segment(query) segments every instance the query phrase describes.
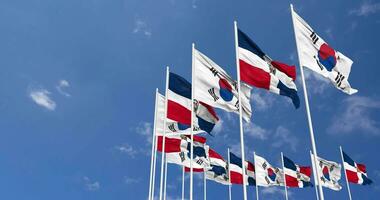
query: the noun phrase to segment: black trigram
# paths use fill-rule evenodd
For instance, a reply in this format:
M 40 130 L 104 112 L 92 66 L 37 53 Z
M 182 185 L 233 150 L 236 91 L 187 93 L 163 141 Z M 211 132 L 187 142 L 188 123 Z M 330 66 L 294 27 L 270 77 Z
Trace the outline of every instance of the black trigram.
M 179 155 L 181 159 L 181 162 L 184 162 L 185 160 L 185 153 L 184 152 L 180 152 Z
M 211 96 L 214 100 L 216 102 L 219 98 L 215 93 L 215 89 L 214 88 L 210 88 L 208 91 Z
M 272 183 L 271 182 L 267 176 L 266 175 L 265 180 L 267 183 L 268 184 Z
M 168 127 L 170 131 L 171 130 L 172 132 L 176 132 L 176 130 L 174 124 L 170 124 Z
M 316 43 L 319 39 L 319 38 L 316 34 L 315 32 L 312 32 L 310 36 L 314 44 L 316 44 Z
M 210 70 L 214 75 L 215 76 L 217 76 L 218 72 L 214 67 L 211 67 Z
M 196 161 L 197 164 L 202 165 L 203 164 L 203 160 L 200 160 L 200 159 Z
M 340 87 L 342 83 L 345 78 L 345 76 L 343 76 L 339 71 L 338 74 L 335 79 L 335 81 L 338 87 Z
M 239 109 L 239 101 L 237 101 L 234 106 L 235 106 L 238 111 Z
M 265 161 L 262 165 L 262 166 L 265 170 L 267 167 L 267 163 Z

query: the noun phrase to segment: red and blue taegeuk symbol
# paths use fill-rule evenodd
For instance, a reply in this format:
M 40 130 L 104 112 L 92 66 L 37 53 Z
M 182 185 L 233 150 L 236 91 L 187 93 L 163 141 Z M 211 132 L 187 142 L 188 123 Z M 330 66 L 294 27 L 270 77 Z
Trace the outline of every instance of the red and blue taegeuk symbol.
M 232 100 L 233 98 L 232 87 L 228 82 L 227 80 L 221 78 L 220 80 L 219 78 L 219 82 L 220 92 L 219 90 L 220 95 L 224 101 L 228 102 Z
M 324 166 L 322 172 L 323 173 L 323 177 L 325 177 L 329 182 L 330 180 L 330 175 L 329 170 L 327 166 Z
M 318 55 L 319 63 L 323 65 L 328 71 L 331 71 L 335 66 L 337 62 L 337 60 L 335 54 L 335 50 L 332 48 L 326 43 L 325 43 L 321 45 L 319 51 L 318 50 Z
M 268 168 L 267 170 L 268 174 L 268 176 L 272 181 L 276 181 L 276 174 L 273 170 L 272 168 Z

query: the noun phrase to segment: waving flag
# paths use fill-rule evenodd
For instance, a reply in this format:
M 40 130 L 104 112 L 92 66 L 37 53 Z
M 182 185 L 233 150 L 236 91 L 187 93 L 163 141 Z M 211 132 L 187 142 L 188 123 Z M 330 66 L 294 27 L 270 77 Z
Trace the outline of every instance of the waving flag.
M 357 90 L 352 88 L 349 83 L 348 80 L 353 62 L 352 60 L 341 53 L 335 50 L 328 44 L 305 22 L 296 12 L 292 11 L 293 20 L 294 28 L 299 55 L 300 64 L 329 79 L 333 83 L 335 87 L 344 92 L 351 95 L 357 92 Z
M 239 113 L 239 102 L 238 93 L 237 82 L 230 77 L 223 69 L 210 59 L 199 51 L 195 49 L 194 52 L 194 65 L 195 71 L 194 84 L 196 89 L 194 95 L 197 100 L 204 102 L 212 106 L 225 110 L 229 112 L 234 112 Z M 245 84 L 241 84 L 241 98 L 242 102 L 243 118 L 247 121 L 249 121 L 252 113 L 250 103 L 250 93 L 251 87 Z
M 317 157 L 317 161 L 316 170 L 318 173 L 320 177 L 318 177 L 322 186 L 329 188 L 333 190 L 338 191 L 342 189 L 341 184 L 340 186 L 339 181 L 341 178 L 341 165 L 335 162 L 326 160 L 321 158 Z M 313 154 L 311 154 L 311 159 L 314 164 Z
M 299 109 L 300 101 L 297 93 L 297 89 L 294 81 L 296 78 L 296 71 L 295 66 L 289 66 L 283 63 L 276 61 L 274 61 L 261 50 L 247 35 L 240 30 L 238 30 L 238 53 L 240 68 L 240 76 L 242 81 L 250 85 L 260 88 L 266 89 L 274 93 L 285 96 L 290 97 L 295 107 Z
M 189 136 L 182 135 L 180 136 L 169 136 L 165 138 L 165 150 L 167 161 L 168 163 L 172 163 L 180 165 L 187 167 L 190 167 L 190 163 L 192 162 L 193 168 L 204 168 L 209 167 L 210 163 L 208 157 L 208 151 L 209 147 L 205 144 L 206 140 L 204 137 L 194 136 L 193 151 L 193 157 L 191 160 L 191 140 Z M 161 142 L 162 144 L 162 138 L 160 135 L 158 138 L 158 151 L 162 151 Z
M 287 187 L 294 187 L 303 188 L 308 186 L 312 186 L 311 179 L 310 180 L 311 174 L 311 167 L 309 166 L 302 166 L 296 165 L 293 161 L 288 158 L 284 156 L 283 155 L 284 163 L 284 173 Z
M 206 178 L 222 184 L 227 185 L 229 184 L 228 170 L 226 161 L 216 152 L 213 149 L 209 148 L 209 154 L 208 152 L 210 162 L 210 166 L 209 167 L 205 169 L 201 168 L 193 168 L 194 173 L 195 172 L 205 172 L 206 176 Z M 191 171 L 190 170 L 189 168 L 185 168 L 186 173 L 187 172 Z
M 242 165 L 242 159 L 238 157 L 234 154 L 230 152 L 230 164 L 229 162 L 230 177 L 231 181 L 230 179 L 231 184 L 243 184 Z M 254 165 L 250 162 L 249 161 L 245 161 L 246 171 L 244 176 L 246 179 L 246 183 L 251 186 L 255 186 L 256 185 L 255 174 L 255 169 Z
M 363 164 L 361 164 L 357 163 L 350 158 L 346 153 L 342 151 L 344 163 L 344 167 L 346 175 L 348 181 L 355 184 L 366 185 L 368 185 L 372 183 L 372 180 L 369 179 L 367 175 L 366 166 Z
M 174 133 L 179 131 L 183 131 L 189 129 L 191 125 L 191 84 L 186 80 L 180 76 L 170 72 L 169 79 L 168 102 L 167 107 L 168 129 Z M 210 133 L 217 122 L 219 120 L 214 109 L 210 106 L 202 102 L 195 100 L 194 105 L 194 111 L 196 115 L 194 123 L 194 131 L 197 133 L 204 131 Z
M 282 169 L 275 167 L 272 166 L 265 158 L 255 155 L 254 159 L 255 159 L 256 179 L 257 185 L 266 187 L 271 186 L 284 186 L 284 174 Z

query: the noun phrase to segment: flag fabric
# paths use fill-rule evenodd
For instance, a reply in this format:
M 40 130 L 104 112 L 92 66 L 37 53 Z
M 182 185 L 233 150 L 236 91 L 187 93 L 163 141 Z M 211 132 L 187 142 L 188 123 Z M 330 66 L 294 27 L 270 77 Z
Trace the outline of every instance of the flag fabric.
M 194 136 L 193 151 L 193 157 L 191 160 L 191 140 L 189 136 L 181 136 L 172 136 L 175 138 L 180 138 L 180 146 L 177 140 L 174 144 L 172 143 L 165 143 L 165 149 L 167 162 L 170 163 L 181 165 L 186 167 L 190 167 L 190 163 L 192 162 L 193 168 L 206 168 L 210 166 L 209 158 L 208 153 L 209 146 L 205 144 L 206 138 L 198 136 Z M 158 144 L 158 151 L 162 150 Z M 170 150 L 167 150 L 166 145 L 168 145 Z M 177 149 L 169 151 L 175 147 Z M 163 140 L 159 138 L 159 142 Z M 166 142 L 167 138 L 164 138 Z M 179 149 L 181 151 L 175 151 Z M 171 138 L 170 135 L 168 138 Z
M 245 33 L 238 29 L 238 53 L 240 69 L 240 77 L 242 81 L 248 84 L 256 87 L 265 89 L 277 94 L 289 97 L 292 101 L 295 107 L 299 109 L 300 102 L 295 83 L 296 75 L 296 70 L 295 66 L 290 66 L 286 64 L 276 61 L 274 61 L 259 48 Z
M 321 184 L 323 186 L 333 190 L 338 191 L 342 189 L 342 186 L 338 183 L 341 178 L 341 165 L 335 162 L 326 160 L 319 157 L 317 157 L 317 160 L 316 171 L 319 175 L 319 181 Z M 313 154 L 311 154 L 311 159 L 314 164 Z
M 229 165 L 230 175 L 230 180 L 231 184 L 243 184 L 242 165 L 242 159 L 230 152 L 230 161 Z M 254 186 L 256 185 L 255 174 L 255 165 L 248 161 L 245 161 L 245 167 L 246 171 L 244 176 L 246 180 L 247 185 Z
M 254 159 L 255 159 L 256 179 L 257 185 L 266 187 L 271 186 L 284 186 L 284 175 L 283 170 L 277 167 L 272 166 L 265 158 L 255 155 Z
M 229 178 L 228 174 L 227 163 L 217 152 L 210 148 L 209 149 L 209 154 L 208 152 L 210 162 L 210 166 L 207 168 L 193 168 L 194 173 L 195 172 L 203 172 L 206 174 L 206 178 L 222 184 L 227 185 L 229 184 Z M 190 171 L 190 168 L 185 167 L 185 171 L 188 172 Z
M 286 184 L 287 187 L 295 187 L 302 188 L 310 186 L 313 186 L 311 182 L 311 176 L 312 170 L 310 166 L 300 166 L 296 164 L 291 160 L 285 156 L 283 156 L 284 164 L 284 172 Z
M 349 83 L 348 80 L 353 62 L 352 60 L 341 53 L 335 50 L 320 37 L 295 11 L 292 11 L 293 20 L 294 28 L 299 55 L 300 65 L 308 68 L 330 80 L 334 85 L 335 87 L 344 92 L 351 95 L 357 92 L 357 90 L 352 88 Z
M 180 76 L 171 72 L 169 75 L 168 102 L 167 107 L 168 129 L 173 133 L 181 131 L 186 131 L 190 128 L 191 124 L 191 84 L 187 80 Z M 195 115 L 194 124 L 194 129 L 195 133 L 199 133 L 203 131 L 210 133 L 215 125 L 219 119 L 214 109 L 210 106 L 202 102 L 195 100 L 194 103 L 194 111 Z
M 367 175 L 366 166 L 363 164 L 357 163 L 350 158 L 344 151 L 342 151 L 343 155 L 345 173 L 346 173 L 347 180 L 351 183 L 363 185 L 368 185 L 372 183 L 372 180 L 369 179 Z
M 206 103 L 209 105 L 225 110 L 229 112 L 234 112 L 239 113 L 239 103 L 237 82 L 233 79 L 219 66 L 209 58 L 194 48 L 194 68 L 195 74 L 194 81 L 194 85 L 196 89 L 194 93 L 195 99 Z M 241 86 L 241 94 L 242 108 L 243 118 L 247 121 L 249 121 L 252 113 L 250 103 L 250 95 L 251 87 L 243 83 Z

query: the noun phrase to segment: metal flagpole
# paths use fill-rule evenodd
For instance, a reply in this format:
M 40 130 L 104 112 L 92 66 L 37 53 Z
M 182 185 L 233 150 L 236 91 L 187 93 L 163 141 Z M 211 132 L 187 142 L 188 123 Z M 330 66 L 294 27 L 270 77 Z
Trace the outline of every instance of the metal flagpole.
M 303 86 L 304 96 L 306 108 L 307 115 L 309 128 L 311 141 L 313 153 L 314 161 L 314 165 L 318 164 L 317 163 L 317 153 L 314 135 L 312 122 L 311 115 L 310 111 L 308 98 L 306 85 L 304 75 L 303 68 L 302 64 L 300 60 L 300 50 L 298 45 L 295 27 L 293 12 L 294 12 L 292 3 L 291 5 L 290 3 L 290 9 L 291 7 L 293 25 L 295 38 L 297 49 L 298 56 L 301 74 L 301 77 Z M 319 178 L 318 178 L 317 181 L 318 182 L 319 194 L 321 200 L 324 200 L 323 190 Z M 319 173 L 317 169 L 316 171 L 317 175 L 319 177 Z
M 245 159 L 244 140 L 243 125 L 242 112 L 241 95 L 241 91 L 240 72 L 240 67 L 239 60 L 238 55 L 239 57 L 238 43 L 237 24 L 237 23 L 238 22 L 234 21 L 235 45 L 236 60 L 237 74 L 238 89 L 239 105 L 239 114 L 240 134 L 241 151 L 242 157 L 242 174 L 244 178 L 245 173 L 246 169 L 245 168 Z M 244 200 L 247 200 L 247 192 L 246 183 L 247 179 L 243 178 L 243 192 Z
M 165 171 L 164 175 L 165 173 L 164 182 L 164 190 L 163 199 L 166 200 L 167 183 L 167 168 L 168 164 L 167 161 L 167 157 L 165 153 Z
M 204 181 L 204 200 L 207 200 L 207 184 L 206 175 L 206 171 L 205 170 L 207 169 L 204 169 L 204 174 L 203 172 L 204 177 L 202 178 L 204 178 L 203 183 Z
M 281 152 L 281 157 L 283 169 L 284 177 L 284 184 L 285 194 L 286 200 L 288 200 L 288 194 L 287 190 L 286 177 L 285 172 L 284 161 L 283 152 Z
M 259 190 L 257 182 L 257 178 L 256 174 L 257 176 L 256 171 L 255 169 L 255 177 L 256 185 L 255 183 L 256 187 L 256 200 L 259 200 L 259 195 L 258 188 Z M 255 159 L 256 155 L 254 151 L 254 162 L 256 163 Z
M 155 159 L 154 161 L 155 153 L 155 149 L 156 127 L 157 110 L 158 102 L 157 104 L 158 98 L 158 88 L 156 88 L 155 97 L 155 103 L 154 120 L 153 129 L 152 138 L 152 142 L 151 159 L 150 176 L 149 191 L 149 195 L 148 199 L 152 200 L 152 193 L 154 186 L 153 180 L 153 176 L 155 175 L 153 172 L 154 165 Z
M 344 160 L 342 148 L 340 145 L 340 152 L 343 165 L 343 168 L 345 176 L 347 186 L 349 197 L 350 200 L 352 200 L 351 192 L 350 189 L 348 180 L 345 167 L 344 162 Z
M 190 200 L 193 200 L 193 164 L 192 166 L 193 158 L 193 145 L 194 137 L 193 133 L 194 125 L 194 79 L 195 75 L 194 60 L 194 55 L 195 45 L 196 44 L 192 43 L 192 77 L 191 98 L 191 140 L 190 159 Z
M 185 188 L 184 190 L 185 178 L 185 166 L 183 166 L 182 169 L 182 200 L 184 200 L 184 192 Z
M 166 128 L 167 110 L 167 97 L 168 93 L 169 77 L 169 67 L 167 67 L 166 70 L 166 77 L 165 94 L 165 103 L 164 120 L 163 124 L 164 122 L 162 145 L 161 162 L 161 166 L 160 183 L 160 189 L 159 200 L 162 200 L 163 186 L 164 170 L 165 156 L 164 158 L 165 152 L 165 138 Z
M 231 183 L 231 179 L 230 166 L 230 151 L 228 147 L 228 172 L 229 186 L 228 184 L 229 192 L 229 200 L 232 200 L 231 185 L 232 187 Z
M 312 162 L 312 167 L 314 180 L 315 190 L 316 196 L 317 198 L 315 199 L 319 200 L 318 190 L 317 181 L 318 177 L 317 179 L 316 171 L 315 167 L 313 163 L 313 157 L 311 151 L 309 151 L 310 155 L 310 158 Z
M 156 172 L 156 168 L 157 152 L 157 137 L 155 134 L 154 145 L 155 145 L 154 148 L 155 148 L 154 153 L 153 170 L 152 185 L 152 189 L 151 200 L 153 200 L 155 195 L 155 182 Z

